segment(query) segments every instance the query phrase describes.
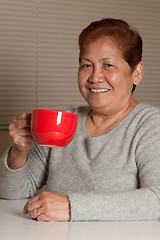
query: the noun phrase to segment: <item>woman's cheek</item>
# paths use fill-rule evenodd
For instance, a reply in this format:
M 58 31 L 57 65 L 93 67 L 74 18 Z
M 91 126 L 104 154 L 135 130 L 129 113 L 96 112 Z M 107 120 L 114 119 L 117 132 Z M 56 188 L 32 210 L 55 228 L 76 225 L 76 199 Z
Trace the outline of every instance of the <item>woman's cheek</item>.
M 114 88 L 115 87 L 119 85 L 120 80 L 117 75 L 118 74 L 109 74 L 106 76 L 105 77 L 109 85 Z

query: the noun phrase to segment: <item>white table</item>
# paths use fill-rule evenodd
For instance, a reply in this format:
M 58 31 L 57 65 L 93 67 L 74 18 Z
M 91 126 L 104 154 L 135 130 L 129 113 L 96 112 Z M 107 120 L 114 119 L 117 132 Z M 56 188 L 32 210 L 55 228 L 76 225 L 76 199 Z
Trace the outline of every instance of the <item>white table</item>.
M 156 221 L 146 222 L 61 222 L 57 223 L 49 222 L 38 222 L 30 218 L 29 215 L 23 215 L 23 207 L 27 200 L 4 200 L 0 199 L 0 239 L 9 240 L 45 240 L 85 240 L 160 240 L 160 222 Z

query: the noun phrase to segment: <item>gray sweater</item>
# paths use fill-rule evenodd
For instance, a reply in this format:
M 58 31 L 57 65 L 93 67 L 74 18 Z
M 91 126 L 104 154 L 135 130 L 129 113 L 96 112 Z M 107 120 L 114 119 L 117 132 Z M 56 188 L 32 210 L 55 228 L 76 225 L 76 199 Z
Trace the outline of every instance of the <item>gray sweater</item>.
M 79 116 L 77 132 L 72 142 L 65 148 L 52 148 L 39 146 L 35 143 L 28 156 L 27 164 L 19 170 L 10 170 L 7 165 L 7 151 L 0 161 L 0 197 L 7 199 L 27 198 L 36 194 L 37 189 L 39 189 L 45 184 L 48 191 L 69 196 L 71 207 L 71 221 L 105 221 L 128 220 L 160 220 L 160 109 L 144 104 L 138 104 L 132 112 L 124 119 L 110 132 L 102 136 L 90 138 L 85 128 L 85 121 L 90 109 L 89 107 L 80 107 L 74 110 Z

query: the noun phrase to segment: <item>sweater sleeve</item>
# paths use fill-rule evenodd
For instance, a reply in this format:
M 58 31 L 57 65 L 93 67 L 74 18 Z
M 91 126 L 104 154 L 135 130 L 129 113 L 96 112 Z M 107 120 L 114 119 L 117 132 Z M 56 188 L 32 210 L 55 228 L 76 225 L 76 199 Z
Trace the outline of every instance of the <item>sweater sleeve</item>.
M 135 160 L 137 167 L 137 176 L 139 184 L 139 188 L 128 191 L 117 191 L 115 192 L 111 191 L 108 193 L 96 193 L 92 192 L 82 193 L 70 193 L 69 197 L 71 205 L 71 221 L 104 221 L 147 220 L 160 220 L 160 119 L 159 114 L 151 117 L 147 119 L 137 127 L 137 131 L 133 140 L 131 148 L 135 149 L 134 156 L 135 154 Z
M 33 146 L 30 152 L 29 153 L 26 165 L 16 170 L 13 170 L 8 167 L 7 162 L 8 155 L 10 150 L 6 151 L 6 152 L 2 157 L 0 160 L 0 198 L 9 199 L 13 199 L 28 198 L 34 196 L 38 189 L 40 189 L 45 184 L 47 177 L 48 166 L 47 165 L 47 156 L 49 153 L 49 148 L 38 147 L 40 146 L 33 144 Z
M 71 204 L 71 221 L 127 221 L 131 220 L 132 221 L 137 220 L 135 221 L 148 220 L 160 220 L 160 202 L 158 198 L 154 192 L 150 189 L 139 189 L 134 191 L 128 192 L 124 192 L 104 194 L 86 193 L 88 194 L 70 194 L 69 197 Z

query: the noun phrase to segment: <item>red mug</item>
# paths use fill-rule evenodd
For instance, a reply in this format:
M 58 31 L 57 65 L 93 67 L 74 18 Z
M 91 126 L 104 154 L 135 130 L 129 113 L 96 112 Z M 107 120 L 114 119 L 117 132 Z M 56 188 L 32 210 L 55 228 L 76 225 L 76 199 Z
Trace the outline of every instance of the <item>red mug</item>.
M 32 111 L 31 118 L 31 133 L 36 143 L 40 145 L 44 145 L 64 148 L 67 145 L 72 141 L 74 137 L 76 132 L 78 119 L 78 115 L 72 113 L 59 111 L 49 110 L 39 109 L 35 109 Z

